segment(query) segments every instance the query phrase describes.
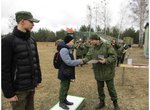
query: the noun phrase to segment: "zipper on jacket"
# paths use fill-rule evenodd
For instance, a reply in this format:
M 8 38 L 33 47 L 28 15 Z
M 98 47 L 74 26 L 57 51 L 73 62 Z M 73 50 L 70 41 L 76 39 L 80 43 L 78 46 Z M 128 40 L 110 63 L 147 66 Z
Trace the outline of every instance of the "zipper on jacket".
M 27 46 L 29 53 L 29 57 L 32 69 L 32 78 L 34 78 L 34 69 L 33 56 L 31 47 L 30 42 L 30 38 L 27 40 L 26 41 Z

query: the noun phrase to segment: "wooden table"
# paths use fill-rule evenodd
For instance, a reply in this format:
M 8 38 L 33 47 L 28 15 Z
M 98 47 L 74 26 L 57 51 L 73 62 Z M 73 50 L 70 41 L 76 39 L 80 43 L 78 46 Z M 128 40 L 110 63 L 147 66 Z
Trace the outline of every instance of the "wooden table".
M 125 64 L 121 64 L 118 66 L 123 68 L 122 77 L 122 85 L 124 85 L 125 73 L 125 68 L 148 68 L 148 65 L 144 64 L 131 64 L 133 65 Z

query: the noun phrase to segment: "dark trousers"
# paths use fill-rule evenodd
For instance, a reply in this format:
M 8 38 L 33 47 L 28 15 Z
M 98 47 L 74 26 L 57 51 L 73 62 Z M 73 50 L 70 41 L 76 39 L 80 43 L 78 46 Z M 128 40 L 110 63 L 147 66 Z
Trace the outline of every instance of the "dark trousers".
M 121 58 L 120 63 L 123 64 L 126 52 L 125 54 L 124 52 Z
M 60 102 L 64 102 L 64 101 L 67 97 L 70 85 L 70 80 L 64 80 L 66 81 L 61 81 L 60 84 L 59 99 Z
M 87 53 L 85 54 L 83 54 L 83 57 L 84 59 Z
M 110 96 L 112 101 L 117 100 L 117 96 L 116 91 L 114 85 L 114 80 L 112 79 L 110 80 L 102 81 L 98 81 L 97 79 L 97 85 L 99 97 L 100 100 L 105 100 L 104 86 L 104 82 L 106 82 L 106 83 L 109 93 Z
M 119 66 L 119 64 L 123 64 L 125 56 L 126 53 L 123 53 L 121 57 L 117 57 L 117 66 Z
M 26 91 L 16 92 L 16 96 L 18 97 L 18 101 L 14 102 L 11 102 L 12 108 L 12 110 L 34 110 L 34 95 L 35 91 L 33 90 L 28 90 Z
M 117 57 L 117 66 L 119 66 L 121 59 L 121 57 Z

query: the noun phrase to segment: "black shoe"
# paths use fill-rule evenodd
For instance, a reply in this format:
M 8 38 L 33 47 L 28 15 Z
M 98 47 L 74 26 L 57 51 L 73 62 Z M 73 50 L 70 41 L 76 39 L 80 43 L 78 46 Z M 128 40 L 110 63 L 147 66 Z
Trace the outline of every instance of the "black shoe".
M 68 101 L 67 100 L 67 99 L 63 102 L 67 105 L 73 105 L 73 103 Z
M 102 108 L 105 107 L 105 103 L 104 100 L 100 100 L 100 103 L 94 108 L 97 110 Z
M 120 110 L 120 108 L 117 102 L 118 101 L 113 101 L 114 109 L 115 110 Z
M 60 107 L 66 110 L 69 110 L 69 107 L 64 103 L 59 103 L 59 107 Z

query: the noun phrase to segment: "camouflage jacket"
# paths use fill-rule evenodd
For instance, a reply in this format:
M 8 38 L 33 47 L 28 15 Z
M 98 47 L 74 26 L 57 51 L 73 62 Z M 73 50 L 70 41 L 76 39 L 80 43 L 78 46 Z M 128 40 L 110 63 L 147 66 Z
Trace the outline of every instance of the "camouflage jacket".
M 88 51 L 91 46 L 89 43 L 84 43 L 83 46 L 84 44 L 84 48 L 83 53 L 86 54 L 87 54 Z
M 76 47 L 76 54 L 77 56 L 81 56 L 85 53 L 83 53 L 85 48 L 82 42 L 81 44 L 77 44 Z
M 116 53 L 114 49 L 110 44 L 102 43 L 96 46 L 91 47 L 88 52 L 86 56 L 83 60 L 85 63 L 93 59 L 94 59 L 98 60 L 98 56 L 101 55 L 103 55 L 106 61 L 106 63 L 104 64 L 99 63 L 93 64 L 93 69 L 95 77 L 96 80 L 105 81 L 105 80 L 109 80 L 113 78 L 115 74 L 115 65 L 117 58 L 117 57 Z

